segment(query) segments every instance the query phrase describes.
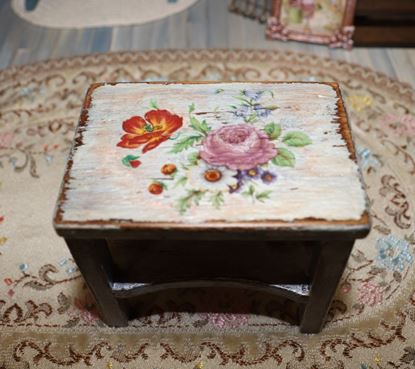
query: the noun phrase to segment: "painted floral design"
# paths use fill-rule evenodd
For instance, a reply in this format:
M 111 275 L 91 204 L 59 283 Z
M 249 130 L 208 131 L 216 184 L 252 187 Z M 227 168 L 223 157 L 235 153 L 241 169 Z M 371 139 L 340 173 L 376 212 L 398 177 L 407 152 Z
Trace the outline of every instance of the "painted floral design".
M 195 166 L 190 166 L 188 170 L 184 173 L 188 179 L 188 184 L 194 189 L 201 191 L 209 190 L 218 191 L 227 191 L 229 186 L 236 186 L 238 180 L 235 176 L 234 171 L 230 170 L 225 167 L 221 166 L 213 166 L 201 161 L 199 165 Z
M 288 147 L 305 147 L 313 142 L 303 131 L 290 131 L 282 135 L 282 126 L 272 121 L 272 111 L 278 109 L 277 105 L 268 102 L 275 99 L 272 91 L 262 90 L 251 91 L 243 90 L 235 98 L 239 103 L 231 106 L 223 113 L 234 118 L 230 123 L 221 121 L 221 126 L 214 126 L 205 119 L 199 119 L 196 107 L 193 103 L 189 105 L 187 131 L 180 131 L 174 138 L 171 134 L 183 126 L 183 118 L 164 110 L 158 109 L 156 102 L 152 101 L 151 106 L 156 109 L 146 113 L 144 119 L 139 116 L 135 116 L 123 122 L 122 127 L 128 133 L 122 136 L 118 146 L 123 148 L 136 149 L 143 145 L 143 154 L 170 139 L 172 143 L 169 161 L 164 163 L 147 187 L 148 194 L 156 196 L 168 196 L 168 192 L 181 187 L 183 195 L 177 198 L 174 207 L 182 214 L 201 203 L 209 203 L 215 209 L 219 209 L 231 195 L 237 194 L 248 199 L 254 203 L 267 201 L 272 193 L 272 188 L 278 179 L 278 167 L 295 167 L 295 155 Z M 136 168 L 141 165 L 142 158 L 136 154 L 130 154 L 121 159 L 124 165 L 131 168 Z M 219 94 L 224 91 L 219 89 L 214 94 Z M 214 116 L 218 120 L 218 111 Z M 266 102 L 261 100 L 267 96 Z
M 377 241 L 376 247 L 378 251 L 377 260 L 380 265 L 390 270 L 402 272 L 405 268 L 405 266 L 412 263 L 413 257 L 410 251 L 409 244 L 406 240 L 399 239 L 391 235 L 382 238 Z
M 173 133 L 182 127 L 183 119 L 177 115 L 176 115 L 166 110 L 155 109 L 147 112 L 144 117 L 145 119 L 139 116 L 134 116 L 124 121 L 122 125 L 123 130 L 127 133 L 122 136 L 120 141 L 116 146 L 129 149 L 136 149 L 143 145 L 142 152 L 143 154 L 158 147 L 161 143 L 169 139 Z M 138 159 L 139 155 L 129 155 L 122 159 L 124 165 L 134 167 L 138 167 L 141 163 Z
M 239 118 L 241 117 L 245 122 L 250 123 L 258 121 L 261 118 L 267 118 L 272 112 L 274 110 L 278 109 L 278 107 L 274 105 L 264 105 L 259 102 L 260 98 L 264 95 L 266 91 L 260 90 L 256 91 L 246 90 L 242 90 L 240 95 L 236 97 L 242 103 L 238 106 L 233 105 L 232 107 L 234 116 Z M 272 95 L 273 97 L 272 92 L 268 92 Z
M 202 143 L 202 149 L 200 152 L 200 157 L 209 164 L 216 165 L 223 165 L 231 169 L 235 169 L 244 170 L 252 168 L 257 165 L 264 164 L 277 155 L 277 151 L 273 142 L 269 138 L 266 133 L 250 125 L 242 124 L 225 126 L 209 133 Z

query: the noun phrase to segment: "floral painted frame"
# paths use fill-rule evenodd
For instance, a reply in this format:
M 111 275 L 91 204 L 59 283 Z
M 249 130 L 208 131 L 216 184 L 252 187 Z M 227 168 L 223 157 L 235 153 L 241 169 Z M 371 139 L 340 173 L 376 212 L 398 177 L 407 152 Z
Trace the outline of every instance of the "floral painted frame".
M 323 28 L 327 28 L 327 32 L 321 32 L 309 27 L 310 19 L 315 19 L 316 9 L 321 9 L 322 4 L 331 5 L 334 7 L 333 2 L 318 0 L 274 0 L 272 13 L 267 22 L 266 34 L 268 38 L 281 40 L 285 41 L 290 40 L 322 44 L 325 44 L 332 48 L 340 48 L 351 49 L 353 45 L 352 37 L 354 32 L 353 22 L 356 4 L 356 0 L 337 0 L 337 13 L 342 12 L 341 19 L 337 26 L 330 25 L 330 27 L 326 24 Z M 303 29 L 298 29 L 302 24 L 304 19 L 306 19 Z

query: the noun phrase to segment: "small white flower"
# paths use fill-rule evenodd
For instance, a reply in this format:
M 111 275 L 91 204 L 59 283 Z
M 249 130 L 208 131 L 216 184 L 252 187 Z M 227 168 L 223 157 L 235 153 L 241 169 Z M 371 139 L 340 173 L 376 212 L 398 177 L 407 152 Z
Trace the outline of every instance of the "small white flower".
M 228 186 L 233 186 L 237 184 L 237 180 L 234 176 L 236 175 L 236 171 L 234 171 L 222 166 L 213 166 L 206 164 L 203 160 L 199 160 L 198 165 L 190 167 L 185 175 L 188 179 L 187 183 L 190 188 L 194 190 L 198 190 L 203 191 L 207 190 L 210 191 L 226 191 L 230 190 Z

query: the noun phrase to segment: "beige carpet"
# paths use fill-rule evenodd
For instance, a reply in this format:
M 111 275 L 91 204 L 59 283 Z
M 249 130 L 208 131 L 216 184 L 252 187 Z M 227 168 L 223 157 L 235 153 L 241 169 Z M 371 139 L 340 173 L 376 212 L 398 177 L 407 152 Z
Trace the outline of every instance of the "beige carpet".
M 138 368 L 162 369 L 181 368 L 298 368 L 409 369 L 415 366 L 414 190 L 415 182 L 415 92 L 408 86 L 362 67 L 301 54 L 265 51 L 153 51 L 146 53 L 118 53 L 58 60 L 0 71 L 0 293 L 0 368 Z M 54 234 L 51 219 L 67 153 L 78 117 L 82 99 L 89 84 L 98 81 L 179 80 L 271 80 L 340 81 L 345 98 L 372 207 L 373 229 L 368 238 L 357 243 L 332 305 L 326 326 L 320 335 L 308 336 L 299 334 L 297 327 L 289 324 L 295 312 L 291 305 L 259 293 L 229 290 L 184 290 L 148 296 L 136 306 L 141 316 L 124 329 L 111 329 L 104 326 L 95 313 L 95 306 L 62 240 Z
M 46 27 L 61 28 L 80 28 L 110 26 L 139 24 L 161 19 L 182 11 L 194 4 L 198 0 L 176 0 L 174 3 L 167 0 L 39 0 L 37 7 L 32 11 L 26 11 L 25 4 L 25 0 L 12 0 L 12 7 L 16 14 L 27 21 L 34 24 Z

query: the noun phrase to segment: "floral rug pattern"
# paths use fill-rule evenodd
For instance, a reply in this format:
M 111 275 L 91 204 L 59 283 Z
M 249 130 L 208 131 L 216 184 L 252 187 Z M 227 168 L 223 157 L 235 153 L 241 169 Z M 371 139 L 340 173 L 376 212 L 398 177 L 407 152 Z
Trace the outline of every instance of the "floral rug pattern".
M 415 291 L 414 258 L 415 247 L 413 197 L 415 190 L 415 92 L 408 86 L 362 67 L 308 55 L 266 51 L 164 51 L 104 54 L 52 61 L 0 71 L 0 258 L 2 266 L 0 284 L 0 368 L 83 368 L 91 366 L 102 368 L 272 368 L 351 368 L 368 369 L 411 368 L 415 366 Z M 179 290 L 145 297 L 137 306 L 138 316 L 126 329 L 110 329 L 99 320 L 94 303 L 63 241 L 52 230 L 52 215 L 67 155 L 87 87 L 97 81 L 136 81 L 141 80 L 274 80 L 339 81 L 345 100 L 370 201 L 373 227 L 370 236 L 356 243 L 328 315 L 327 323 L 321 334 L 310 336 L 298 334 L 298 327 L 290 323 L 298 316 L 292 304 L 260 293 L 237 290 Z M 254 108 L 261 97 L 242 92 L 248 102 L 235 105 L 235 113 L 247 120 L 255 119 L 266 110 Z M 142 136 L 120 138 L 120 145 L 154 145 L 158 141 L 141 142 Z M 122 125 L 126 134 L 133 134 L 142 121 L 136 119 Z M 139 167 L 140 158 L 120 157 L 120 165 Z M 283 141 L 288 133 L 280 134 L 277 123 L 265 131 Z M 199 119 L 193 123 L 201 135 L 211 134 Z M 172 165 L 161 168 L 167 176 L 175 173 Z M 243 168 L 238 168 L 241 179 L 250 176 Z M 205 150 L 207 160 L 214 160 L 214 152 Z M 160 183 L 149 192 L 163 191 Z M 213 180 L 219 174 L 207 173 Z M 273 172 L 264 179 L 273 180 Z M 154 117 L 143 117 L 151 122 Z M 188 114 L 194 116 L 191 106 Z

